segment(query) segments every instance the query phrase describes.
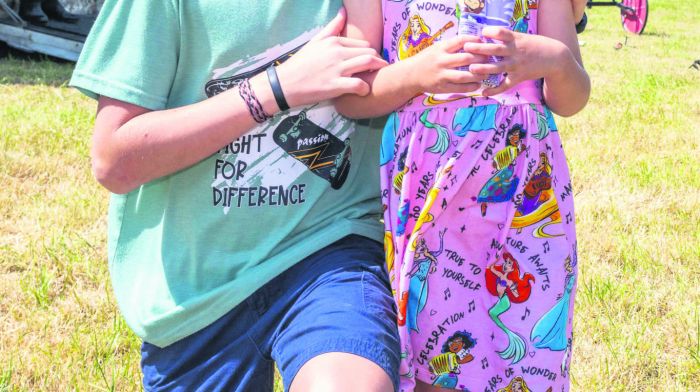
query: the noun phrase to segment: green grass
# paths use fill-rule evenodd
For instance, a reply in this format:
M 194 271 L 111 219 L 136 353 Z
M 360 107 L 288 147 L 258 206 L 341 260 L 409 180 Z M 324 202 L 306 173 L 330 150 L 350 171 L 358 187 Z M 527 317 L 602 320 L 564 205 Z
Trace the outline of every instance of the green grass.
M 585 61 L 593 81 L 593 93 L 588 107 L 576 117 L 559 120 L 575 188 L 578 219 L 580 275 L 575 318 L 575 344 L 572 368 L 573 391 L 700 391 L 700 125 L 700 71 L 688 68 L 700 55 L 700 7 L 688 0 L 651 0 L 650 24 L 642 37 L 625 36 L 619 23 L 619 13 L 608 7 L 590 9 L 589 30 L 580 36 Z M 96 104 L 66 86 L 73 65 L 42 60 L 0 59 L 0 391 L 140 390 L 139 342 L 118 314 L 106 267 L 106 223 L 107 193 L 93 181 L 89 166 L 89 141 Z M 617 51 L 615 43 L 627 43 Z
M 590 11 L 589 28 L 581 37 L 585 61 L 593 81 L 593 93 L 588 107 L 578 116 L 560 122 L 576 190 L 581 271 L 575 320 L 576 340 L 573 369 L 573 390 L 645 390 L 683 391 L 700 389 L 700 362 L 698 356 L 700 337 L 700 269 L 700 133 L 697 126 L 700 117 L 700 72 L 688 67 L 700 56 L 700 9 L 687 1 L 651 1 L 650 24 L 642 36 L 625 37 L 618 23 L 618 13 L 609 8 L 597 8 Z M 614 49 L 617 42 L 626 43 L 620 50 Z

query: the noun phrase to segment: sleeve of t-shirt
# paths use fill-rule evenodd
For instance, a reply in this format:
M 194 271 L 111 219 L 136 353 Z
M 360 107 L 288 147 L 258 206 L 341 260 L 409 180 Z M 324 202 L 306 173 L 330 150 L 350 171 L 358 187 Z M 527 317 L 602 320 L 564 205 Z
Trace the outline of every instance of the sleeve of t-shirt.
M 177 67 L 180 41 L 179 22 L 177 7 L 173 0 L 106 0 L 87 38 L 69 84 L 92 98 L 105 96 L 154 110 L 160 110 L 166 107 Z

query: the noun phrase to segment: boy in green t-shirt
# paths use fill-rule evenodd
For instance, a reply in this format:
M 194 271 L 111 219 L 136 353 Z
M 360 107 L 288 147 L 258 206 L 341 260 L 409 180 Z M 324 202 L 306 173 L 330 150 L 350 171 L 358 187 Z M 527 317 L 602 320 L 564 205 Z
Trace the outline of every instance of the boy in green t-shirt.
M 383 391 L 396 387 L 399 354 L 395 312 L 383 261 L 377 161 L 381 136 L 376 128 L 340 117 L 328 100 L 343 94 L 368 94 L 369 86 L 354 74 L 378 69 L 387 64 L 375 53 L 379 44 L 339 37 L 345 26 L 345 12 L 338 13 L 341 0 L 274 0 L 262 2 L 211 0 L 107 0 L 86 42 L 70 84 L 99 100 L 92 146 L 93 170 L 98 181 L 112 192 L 109 213 L 109 267 L 119 308 L 131 328 L 143 339 L 142 364 L 145 390 L 271 391 L 276 361 L 287 390 L 322 390 Z M 351 12 L 379 5 L 379 1 L 355 1 Z

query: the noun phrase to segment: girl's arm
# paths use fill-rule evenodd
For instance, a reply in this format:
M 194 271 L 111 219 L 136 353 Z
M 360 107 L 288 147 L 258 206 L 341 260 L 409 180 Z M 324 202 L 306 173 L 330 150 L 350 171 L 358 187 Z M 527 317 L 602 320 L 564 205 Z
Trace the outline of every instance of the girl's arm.
M 465 42 L 476 42 L 477 38 L 461 36 L 439 42 L 408 59 L 402 60 L 376 71 L 358 75 L 371 86 L 371 92 L 363 97 L 347 94 L 335 99 L 336 110 L 349 118 L 366 118 L 384 115 L 398 108 L 414 97 L 426 91 L 437 93 L 454 93 L 474 91 L 480 87 L 479 83 L 483 77 L 467 71 L 458 71 L 457 67 L 483 61 L 484 57 L 467 53 L 459 53 Z M 362 39 L 371 43 L 374 48 L 380 51 L 383 31 L 381 0 L 344 0 L 348 15 L 348 19 L 346 32 L 348 37 Z
M 579 23 L 582 20 L 588 0 L 572 0 L 573 11 L 574 15 L 574 19 L 575 23 Z
M 495 73 L 509 73 L 500 87 L 484 90 L 484 95 L 494 95 L 505 91 L 526 80 L 544 79 L 544 99 L 552 111 L 562 116 L 570 116 L 581 110 L 587 102 L 590 94 L 590 80 L 582 64 L 573 18 L 572 3 L 559 0 L 539 0 L 538 29 L 540 35 L 533 35 L 517 33 L 501 28 L 488 27 L 483 30 L 483 36 L 502 42 L 493 44 L 485 43 L 466 43 L 463 50 L 478 54 L 490 56 L 503 56 L 504 60 L 495 64 L 475 64 L 469 67 L 472 72 L 485 75 Z
M 575 25 L 579 21 L 574 19 L 574 13 L 577 2 L 571 7 L 565 2 L 558 0 L 539 0 L 538 31 L 542 36 L 549 37 L 563 43 L 567 48 L 562 48 L 557 67 L 549 76 L 545 76 L 544 83 L 544 96 L 546 104 L 556 113 L 563 116 L 569 116 L 575 114 L 585 107 L 590 95 L 591 86 L 589 77 L 583 66 Z
M 206 158 L 231 141 L 246 133 L 256 125 L 237 89 L 233 89 L 195 104 L 173 109 L 152 111 L 145 108 L 106 97 L 100 97 L 95 123 L 91 150 L 93 173 L 102 186 L 115 193 L 127 193 L 147 182 L 189 167 Z M 370 86 L 360 79 L 351 76 L 356 73 L 379 68 L 386 64 L 366 42 L 354 39 L 337 37 L 345 26 L 345 14 L 342 10 L 338 16 L 292 58 L 278 67 L 279 79 L 290 106 L 297 106 L 333 98 L 345 93 L 367 94 Z M 251 87 L 268 115 L 279 111 L 265 73 L 250 78 Z

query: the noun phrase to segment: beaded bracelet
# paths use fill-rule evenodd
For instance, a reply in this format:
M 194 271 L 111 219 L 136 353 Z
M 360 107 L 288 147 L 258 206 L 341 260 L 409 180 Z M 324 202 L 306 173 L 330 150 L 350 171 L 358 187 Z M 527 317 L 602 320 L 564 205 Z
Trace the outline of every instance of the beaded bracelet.
M 263 123 L 273 117 L 265 112 L 260 102 L 254 93 L 251 88 L 249 79 L 246 78 L 238 83 L 239 94 L 246 104 L 249 111 L 254 120 L 258 123 Z

